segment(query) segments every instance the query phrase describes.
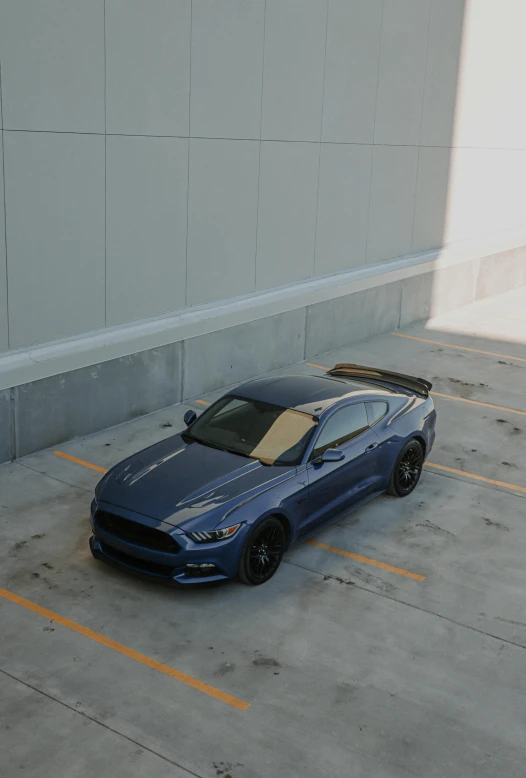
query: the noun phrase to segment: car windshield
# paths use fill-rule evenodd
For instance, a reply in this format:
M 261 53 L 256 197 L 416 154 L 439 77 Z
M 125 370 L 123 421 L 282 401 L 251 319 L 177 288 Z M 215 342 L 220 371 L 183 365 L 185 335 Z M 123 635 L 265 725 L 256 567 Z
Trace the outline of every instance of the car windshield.
M 294 465 L 300 462 L 317 422 L 312 416 L 298 411 L 259 401 L 232 396 L 226 396 L 216 403 L 199 417 L 184 436 L 204 444 L 256 459 L 267 465 Z

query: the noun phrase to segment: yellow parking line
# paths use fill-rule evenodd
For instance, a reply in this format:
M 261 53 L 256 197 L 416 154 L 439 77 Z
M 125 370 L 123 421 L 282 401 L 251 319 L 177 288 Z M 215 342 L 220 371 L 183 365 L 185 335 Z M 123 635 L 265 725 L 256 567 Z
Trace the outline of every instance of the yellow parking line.
M 428 462 L 426 462 L 424 466 L 448 472 L 468 478 L 477 480 L 499 486 L 512 490 L 526 493 L 526 487 L 516 485 L 489 478 L 476 474 Z
M 309 362 L 306 362 L 305 364 L 312 367 L 320 369 L 326 371 L 330 370 L 332 368 L 330 368 L 313 363 Z
M 306 543 L 342 556 L 383 569 L 414 580 L 421 581 L 425 580 L 426 576 L 415 573 L 369 558 L 311 539 L 306 541 Z
M 522 415 L 526 415 L 526 411 L 523 411 L 506 407 L 483 402 L 460 397 L 442 393 L 435 392 L 431 392 L 431 395 L 447 399 L 476 405 L 490 408 L 501 411 L 506 412 Z
M 200 399 L 196 399 L 195 402 L 203 405 L 210 406 L 211 404 L 210 402 Z
M 499 353 L 477 349 L 462 346 L 418 337 L 398 332 L 391 332 L 391 335 L 404 338 L 449 348 L 487 355 L 501 358 L 502 359 L 508 359 L 522 362 L 526 362 L 526 358 L 522 358 L 510 355 L 504 355 Z
M 249 703 L 224 692 L 172 667 L 143 654 L 78 623 L 7 590 L 0 588 L 0 597 L 5 599 L 54 622 L 64 627 L 152 669 L 181 682 L 238 710 L 245 710 L 250 707 Z
M 106 473 L 107 469 L 101 467 L 93 464 L 81 459 L 77 458 L 73 456 L 57 450 L 53 452 L 53 454 L 65 460 L 81 465 L 85 467 L 102 473 Z

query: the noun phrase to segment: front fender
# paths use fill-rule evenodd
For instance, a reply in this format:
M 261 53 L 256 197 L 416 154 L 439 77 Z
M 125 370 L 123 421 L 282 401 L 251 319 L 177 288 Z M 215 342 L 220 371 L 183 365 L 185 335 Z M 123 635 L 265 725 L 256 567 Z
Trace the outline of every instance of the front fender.
M 295 496 L 298 489 L 298 469 L 288 479 L 282 480 L 274 486 L 270 486 L 257 494 L 249 497 L 233 507 L 226 513 L 218 526 L 228 526 L 240 522 L 251 525 L 269 516 L 278 514 L 284 517 L 289 523 L 291 530 L 294 526 L 294 507 L 296 503 Z

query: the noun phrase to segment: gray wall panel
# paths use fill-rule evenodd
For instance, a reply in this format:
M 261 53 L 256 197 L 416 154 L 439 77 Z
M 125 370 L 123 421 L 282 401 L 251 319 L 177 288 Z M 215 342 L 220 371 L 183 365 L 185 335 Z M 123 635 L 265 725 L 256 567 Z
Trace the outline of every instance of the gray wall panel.
M 307 310 L 306 357 L 312 357 L 320 353 L 338 348 L 347 344 L 363 340 L 373 335 L 397 328 L 399 323 L 401 300 L 401 282 L 395 282 L 310 306 Z
M 217 138 L 259 138 L 260 134 L 265 6 L 265 0 L 194 0 L 192 10 L 191 135 Z
M 0 44 L 2 72 L 3 126 L 10 129 L 67 131 L 74 132 L 104 132 L 104 0 L 10 0 L 0 3 Z
M 18 449 L 17 455 L 22 456 L 44 448 L 50 447 L 69 439 L 103 429 L 181 401 L 181 343 L 166 346 L 39 381 L 16 387 L 16 402 Z
M 323 111 L 322 140 L 328 142 L 351 143 L 373 143 L 374 125 L 376 103 L 376 88 L 380 49 L 380 37 L 382 22 L 382 0 L 330 0 L 328 21 Z
M 238 382 L 303 359 L 305 339 L 305 309 L 300 309 L 235 327 L 203 336 L 190 339 L 184 342 L 184 374 L 183 397 L 189 398 Z
M 310 143 L 263 142 L 261 149 L 256 283 L 258 290 L 306 279 L 314 274 L 314 261 L 319 159 L 319 145 Z
M 414 321 L 418 321 L 426 319 L 431 315 L 431 311 L 434 277 L 434 273 L 426 273 L 402 280 L 402 289 L 400 327 L 403 327 Z
M 450 159 L 450 148 L 427 148 L 421 147 L 419 151 L 415 199 L 414 226 L 412 244 L 412 251 L 417 252 L 439 247 L 443 245 L 449 193 Z
M 107 297 L 107 324 L 113 325 L 184 308 L 185 304 L 186 263 L 188 139 L 175 138 L 132 137 L 113 136 L 107 138 L 107 223 L 106 227 Z
M 476 283 L 479 266 L 478 259 L 450 267 L 439 269 L 433 272 L 413 277 L 402 281 L 402 302 L 400 322 L 401 327 L 413 322 L 435 316 L 471 303 L 475 298 Z
M 3 132 L 0 132 L 0 352 L 9 348 L 8 335 L 8 310 L 7 287 L 7 271 L 5 245 L 5 229 L 4 206 L 4 188 L 3 165 Z
M 105 323 L 104 299 L 105 293 L 104 137 L 93 135 L 21 132 L 4 133 L 6 193 L 10 335 L 10 347 L 15 348 L 65 337 L 102 327 Z
M 513 288 L 526 284 L 526 246 L 513 251 L 484 258 L 480 260 L 478 277 L 475 292 L 475 298 L 478 299 L 505 292 Z
M 13 440 L 12 421 L 11 389 L 0 391 L 0 464 L 9 461 L 14 458 L 14 452 L 12 444 Z
M 365 263 L 366 257 L 367 232 L 373 147 L 369 146 L 349 144 L 324 144 L 321 148 L 316 239 L 315 275 L 325 275 L 332 273 L 341 272 Z
M 321 130 L 327 14 L 328 0 L 266 0 L 266 17 L 263 96 L 262 137 L 271 140 L 320 140 Z
M 191 305 L 236 296 L 253 290 L 255 283 L 255 267 L 258 185 L 259 143 L 251 141 L 192 139 L 190 149 L 189 203 L 188 224 L 188 262 L 187 303 Z
M 381 46 L 376 107 L 374 141 L 379 144 L 417 145 L 419 141 L 430 8 L 431 0 L 384 0 Z
M 190 49 L 191 0 L 106 0 L 106 89 L 107 129 L 108 133 L 171 135 L 189 135 Z
M 462 42 L 464 30 L 465 0 L 432 0 L 429 28 L 420 143 L 431 146 L 450 146 L 453 142 L 454 123 L 457 106 L 457 91 Z
M 367 250 L 367 262 L 376 262 L 409 253 L 412 247 L 413 224 L 415 201 L 416 182 L 418 163 L 418 148 L 410 146 L 375 146 L 373 153 L 373 165 L 371 185 Z

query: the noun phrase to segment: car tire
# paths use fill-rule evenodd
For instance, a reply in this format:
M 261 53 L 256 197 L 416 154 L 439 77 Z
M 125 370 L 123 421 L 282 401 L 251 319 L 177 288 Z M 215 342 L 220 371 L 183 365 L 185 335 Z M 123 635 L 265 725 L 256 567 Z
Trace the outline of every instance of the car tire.
M 422 446 L 417 439 L 412 439 L 405 444 L 401 450 L 397 458 L 391 474 L 387 491 L 391 495 L 399 497 L 404 497 L 409 495 L 416 487 L 420 479 L 424 461 L 424 454 Z
M 256 525 L 249 534 L 241 552 L 239 567 L 239 577 L 242 582 L 249 585 L 260 585 L 269 580 L 276 572 L 279 566 L 286 547 L 286 534 L 282 522 L 274 517 L 268 517 Z

